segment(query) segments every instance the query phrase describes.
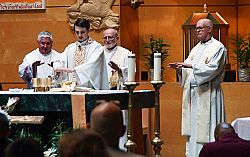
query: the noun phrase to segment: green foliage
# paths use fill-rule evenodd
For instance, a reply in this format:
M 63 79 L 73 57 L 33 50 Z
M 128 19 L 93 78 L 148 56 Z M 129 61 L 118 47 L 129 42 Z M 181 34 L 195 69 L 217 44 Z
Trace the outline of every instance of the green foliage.
M 164 69 L 164 63 L 166 62 L 168 55 L 168 47 L 170 47 L 170 45 L 165 43 L 164 42 L 161 38 L 154 39 L 153 34 L 152 36 L 151 34 L 149 43 L 145 43 L 144 48 L 148 49 L 149 50 L 145 52 L 144 59 L 146 68 L 148 68 L 153 69 L 154 65 L 154 53 L 161 53 L 161 61 L 162 69 Z
M 30 130 L 30 128 L 28 127 L 24 127 L 24 126 L 17 130 L 16 134 L 14 136 L 13 134 L 13 139 L 22 138 L 30 138 L 34 139 L 40 143 L 40 144 L 44 146 L 44 150 L 47 150 L 44 152 L 47 152 L 45 156 L 51 156 L 49 157 L 56 156 L 57 152 L 58 143 L 60 138 L 65 134 L 71 131 L 71 128 L 66 128 L 64 124 L 64 122 L 58 122 L 53 128 L 51 132 L 51 134 L 49 134 L 50 139 L 46 145 L 45 143 L 42 136 L 38 133 L 40 132 Z
M 49 138 L 51 138 L 46 146 L 45 146 L 46 148 L 51 150 L 51 154 L 57 154 L 57 150 L 59 139 L 65 134 L 67 133 L 72 129 L 68 128 L 65 127 L 63 122 L 61 122 L 57 124 L 53 127 L 52 132 L 49 136 L 51 137 Z
M 234 45 L 235 43 L 236 49 L 232 51 L 236 54 L 236 56 L 232 58 L 237 62 L 240 68 L 249 68 L 250 56 L 250 33 L 246 34 L 242 36 L 238 37 L 238 39 L 235 37 L 232 38 Z
M 16 139 L 17 138 L 31 138 L 35 140 L 41 144 L 42 146 L 44 143 L 43 138 L 38 132 L 30 131 L 30 128 L 22 127 L 21 129 L 17 131 L 16 135 L 14 135 Z

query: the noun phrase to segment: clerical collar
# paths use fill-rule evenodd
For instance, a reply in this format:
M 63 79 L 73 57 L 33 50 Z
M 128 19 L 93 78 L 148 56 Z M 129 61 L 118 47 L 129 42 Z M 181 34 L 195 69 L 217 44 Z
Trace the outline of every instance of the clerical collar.
M 116 45 L 112 46 L 114 47 L 108 48 L 107 49 L 111 51 L 112 50 L 116 48 L 117 48 L 117 43 Z
M 83 41 L 78 41 L 76 42 L 77 46 L 84 46 L 90 44 L 94 41 L 91 37 L 89 37 Z
M 52 51 L 52 49 L 50 52 L 45 54 L 41 53 L 39 53 L 43 56 L 45 56 L 45 57 L 50 55 Z
M 214 37 L 212 37 L 206 41 L 202 42 L 201 40 L 201 44 L 204 44 L 212 42 L 212 38 Z
M 108 52 L 112 52 L 117 50 L 118 46 L 116 44 L 115 46 L 109 49 L 106 47 L 104 48 L 106 48 Z

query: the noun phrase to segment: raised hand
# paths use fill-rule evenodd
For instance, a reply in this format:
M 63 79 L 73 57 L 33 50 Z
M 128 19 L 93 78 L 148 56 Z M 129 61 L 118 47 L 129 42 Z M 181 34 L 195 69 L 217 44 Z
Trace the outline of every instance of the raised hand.
M 116 71 L 118 71 L 119 74 L 121 71 L 117 64 L 112 61 L 111 60 L 108 64 L 110 67 Z
M 41 63 L 41 61 L 37 61 L 33 63 L 32 66 L 32 67 L 36 67 L 40 65 L 44 64 L 44 62 Z
M 181 67 L 179 63 L 177 62 L 173 63 L 170 63 L 166 66 L 169 68 L 177 69 Z
M 169 63 L 167 67 L 175 69 L 182 68 L 182 67 L 185 68 L 192 68 L 192 65 L 190 64 L 185 63 L 181 62 L 177 62 L 173 63 Z

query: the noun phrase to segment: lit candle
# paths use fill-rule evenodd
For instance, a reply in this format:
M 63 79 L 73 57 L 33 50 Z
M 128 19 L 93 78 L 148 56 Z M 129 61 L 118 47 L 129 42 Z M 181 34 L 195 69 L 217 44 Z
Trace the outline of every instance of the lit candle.
M 154 53 L 154 81 L 160 81 L 161 79 L 161 53 Z
M 128 82 L 134 82 L 135 80 L 135 54 L 129 54 L 128 57 Z

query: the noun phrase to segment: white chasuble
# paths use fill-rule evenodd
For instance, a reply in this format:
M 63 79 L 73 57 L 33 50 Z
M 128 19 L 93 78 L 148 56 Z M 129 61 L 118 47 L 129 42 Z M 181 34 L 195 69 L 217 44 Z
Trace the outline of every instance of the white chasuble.
M 62 54 L 62 56 L 63 66 L 69 68 L 74 68 L 76 72 L 74 73 L 63 73 L 63 79 L 68 81 L 72 81 L 75 77 L 76 78 L 78 85 L 90 88 L 99 89 L 108 89 L 108 82 L 107 67 L 103 50 L 101 44 L 90 38 L 85 41 L 85 42 L 81 43 L 77 42 L 71 44 L 67 46 Z M 81 47 L 84 51 L 84 53 L 80 54 L 76 54 L 79 45 L 81 45 Z M 76 61 L 75 63 L 76 56 L 78 56 Z

